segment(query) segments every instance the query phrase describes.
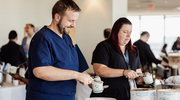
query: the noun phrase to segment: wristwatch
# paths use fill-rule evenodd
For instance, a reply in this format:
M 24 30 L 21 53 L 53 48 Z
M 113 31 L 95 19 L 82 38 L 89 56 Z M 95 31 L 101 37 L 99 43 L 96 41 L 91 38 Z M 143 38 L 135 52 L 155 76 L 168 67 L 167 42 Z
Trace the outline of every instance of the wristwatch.
M 21 77 L 20 80 L 22 83 L 24 78 L 22 77 Z

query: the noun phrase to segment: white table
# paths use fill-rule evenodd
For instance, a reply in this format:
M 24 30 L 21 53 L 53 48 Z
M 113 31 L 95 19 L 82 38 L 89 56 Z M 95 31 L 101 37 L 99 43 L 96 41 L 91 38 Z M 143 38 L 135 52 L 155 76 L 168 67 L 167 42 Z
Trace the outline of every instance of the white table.
M 5 87 L 7 86 L 3 87 L 0 87 L 0 100 L 25 100 L 26 92 L 26 88 L 25 90 L 26 85 L 20 85 L 16 86 L 11 86 Z
M 178 75 L 179 74 L 180 76 L 180 52 L 170 52 L 172 53 L 168 53 L 168 56 L 169 64 L 172 68 L 174 71 L 173 70 L 173 75 Z M 179 72 L 179 73 L 178 74 L 178 72 Z
M 180 52 L 176 52 L 178 53 L 168 53 L 168 58 L 170 67 L 171 66 L 176 66 L 180 68 Z

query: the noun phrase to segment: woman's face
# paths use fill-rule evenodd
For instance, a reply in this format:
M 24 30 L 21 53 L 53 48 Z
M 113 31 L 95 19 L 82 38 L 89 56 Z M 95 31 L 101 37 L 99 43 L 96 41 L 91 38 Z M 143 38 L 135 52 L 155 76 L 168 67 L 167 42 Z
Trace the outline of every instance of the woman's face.
M 130 40 L 130 38 L 132 30 L 132 25 L 128 24 L 124 24 L 120 30 L 119 29 L 118 35 L 119 45 L 121 46 L 125 46 L 127 43 L 128 45 L 128 43 Z

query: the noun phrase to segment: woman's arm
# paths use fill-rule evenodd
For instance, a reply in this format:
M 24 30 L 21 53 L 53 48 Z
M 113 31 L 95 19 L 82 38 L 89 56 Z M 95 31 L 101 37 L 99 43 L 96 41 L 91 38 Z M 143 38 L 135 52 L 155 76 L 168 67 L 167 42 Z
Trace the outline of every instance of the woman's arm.
M 123 73 L 124 69 L 116 69 L 110 68 L 105 65 L 97 63 L 93 63 L 93 65 L 94 71 L 97 76 L 100 76 L 106 78 L 110 78 L 123 76 Z
M 105 65 L 97 63 L 93 63 L 93 66 L 95 74 L 102 77 L 107 78 L 112 78 L 124 76 L 127 76 L 127 78 L 132 79 L 136 78 L 137 77 L 137 73 L 135 71 L 131 70 L 117 69 L 110 68 Z

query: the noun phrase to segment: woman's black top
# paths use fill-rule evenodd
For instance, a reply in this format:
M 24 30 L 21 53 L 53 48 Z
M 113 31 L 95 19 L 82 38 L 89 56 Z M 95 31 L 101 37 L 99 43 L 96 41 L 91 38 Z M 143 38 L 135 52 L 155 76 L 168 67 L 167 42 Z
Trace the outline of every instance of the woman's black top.
M 123 54 L 120 53 L 115 50 L 111 43 L 106 40 L 101 42 L 96 46 L 96 47 L 93 53 L 92 61 L 92 65 L 94 63 L 98 63 L 103 64 L 111 68 L 116 69 L 124 69 L 128 70 L 128 66 L 124 59 Z M 126 100 L 130 99 L 130 88 L 128 80 L 126 77 L 122 76 L 123 77 L 109 78 L 105 78 L 101 77 L 101 78 L 104 83 L 104 85 L 108 85 L 110 86 L 106 89 L 104 89 L 103 93 L 91 93 L 91 97 L 112 97 L 117 99 L 118 100 Z M 135 71 L 140 68 L 140 62 L 138 52 L 136 53 L 138 54 L 132 54 L 128 49 L 129 61 L 130 69 Z M 138 50 L 135 47 L 136 51 Z

